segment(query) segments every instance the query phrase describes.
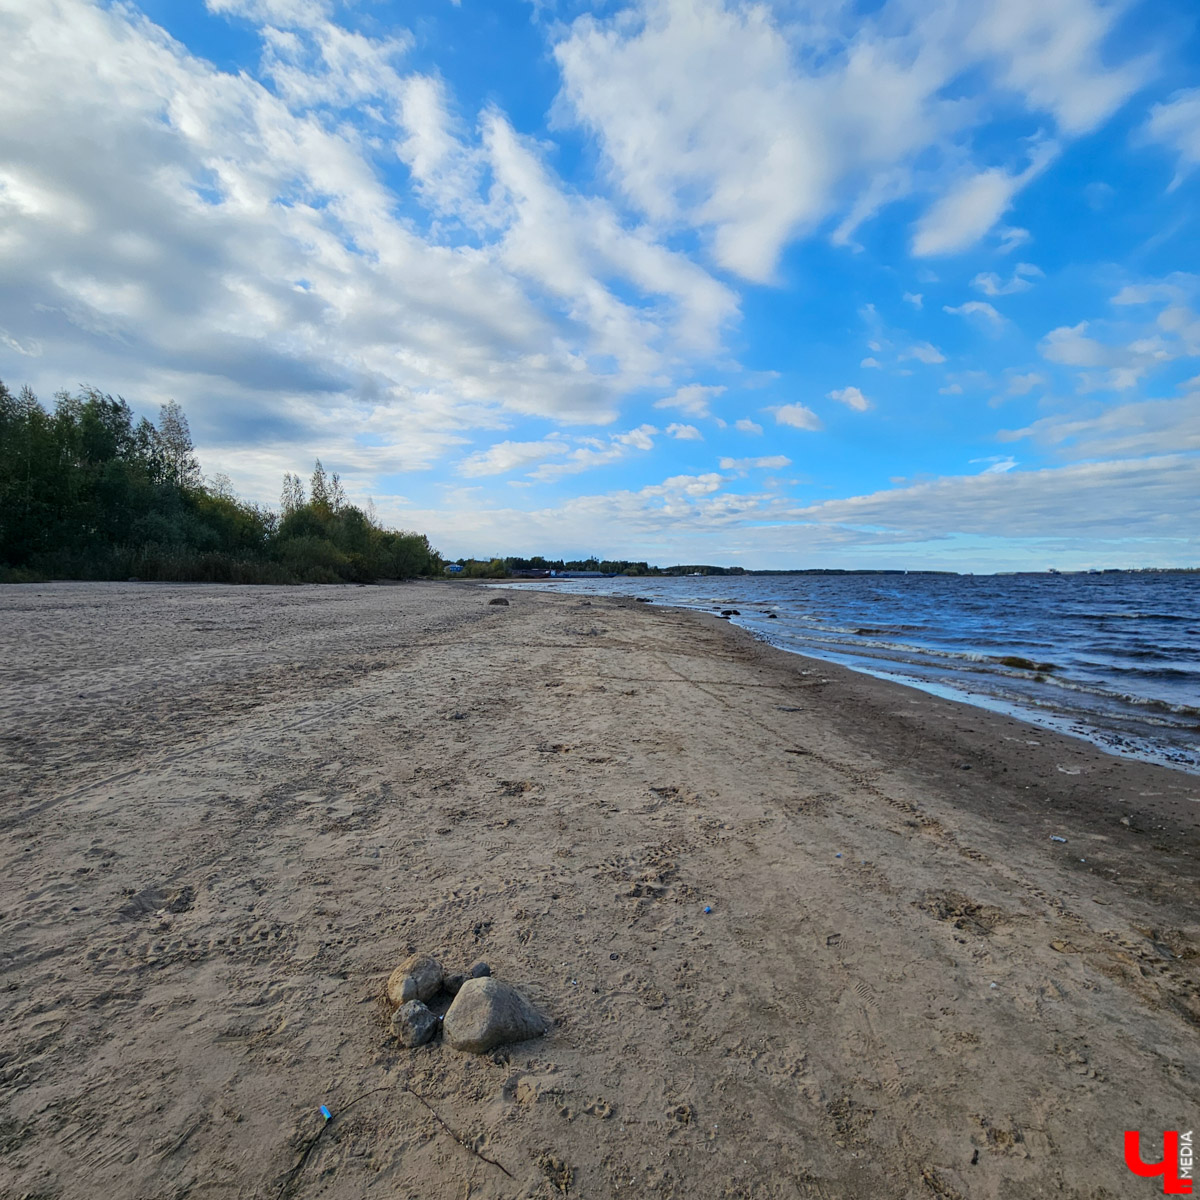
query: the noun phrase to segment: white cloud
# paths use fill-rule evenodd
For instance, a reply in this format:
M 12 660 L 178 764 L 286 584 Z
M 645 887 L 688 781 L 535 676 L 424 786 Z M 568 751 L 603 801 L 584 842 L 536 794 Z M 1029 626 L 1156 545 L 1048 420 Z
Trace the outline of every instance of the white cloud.
M 1000 226 L 996 231 L 1000 239 L 998 249 L 1001 254 L 1007 254 L 1018 247 L 1032 240 L 1032 236 L 1027 229 L 1016 227 L 1008 227 Z
M 400 511 L 394 519 L 405 526 L 427 529 L 453 553 L 473 552 L 481 545 L 535 545 L 549 551 L 590 544 L 607 553 L 637 553 L 664 562 L 696 561 L 703 555 L 781 566 L 794 565 L 800 559 L 832 565 L 862 564 L 865 549 L 896 547 L 892 565 L 911 562 L 915 548 L 925 562 L 963 569 L 966 559 L 953 534 L 994 540 L 1014 565 L 1030 564 L 1030 539 L 1060 547 L 1075 539 L 1093 564 L 1100 554 L 1128 564 L 1143 559 L 1147 547 L 1182 564 L 1195 562 L 1194 498 L 1200 489 L 1200 457 L 1174 454 L 1031 470 L 1009 469 L 946 477 L 800 507 L 780 494 L 740 494 L 726 490 L 723 475 L 679 476 L 637 490 L 580 496 L 541 510 L 482 509 L 468 498 L 460 509 Z M 989 466 L 1007 465 L 1000 456 Z
M 860 361 L 860 367 L 870 369 L 882 369 L 882 364 L 876 359 L 870 356 Z
M 477 452 L 464 460 L 459 473 L 470 478 L 506 473 L 568 453 L 570 448 L 564 440 L 547 439 L 538 441 L 526 442 L 505 441 L 494 445 L 485 451 Z
M 743 472 L 756 469 L 777 470 L 791 465 L 792 459 L 782 455 L 736 459 L 729 457 L 720 458 L 719 464 L 722 470 Z
M 956 253 L 972 246 L 995 225 L 1011 205 L 1017 193 L 1046 168 L 1059 152 L 1055 143 L 1044 143 L 1034 148 L 1029 166 L 1023 171 L 1015 174 L 996 167 L 981 171 L 963 180 L 934 204 L 915 226 L 912 253 L 919 257 Z
M 726 392 L 725 386 L 713 386 L 690 384 L 679 388 L 674 394 L 656 401 L 654 407 L 660 409 L 674 409 L 695 417 L 704 417 L 710 414 L 710 401 Z
M 737 420 L 734 424 L 734 428 L 740 432 L 752 435 L 761 435 L 763 432 L 763 428 L 760 424 L 745 418 Z
M 1164 145 L 1177 155 L 1178 161 L 1178 179 L 1200 164 L 1200 87 L 1176 92 L 1168 102 L 1156 104 L 1152 109 L 1144 130 L 1145 136 L 1150 140 Z
M 230 74 L 193 55 L 129 6 L 57 0 L 52 5 L 0 6 L 0 73 L 6 81 L 0 217 L 7 274 L 21 286 L 0 299 L 0 324 L 13 344 L 42 347 L 50 389 L 72 379 L 99 379 L 152 409 L 169 395 L 183 402 L 206 460 L 232 472 L 241 490 L 274 496 L 262 475 L 311 459 L 315 447 L 349 479 L 427 465 L 463 444 L 462 430 L 504 427 L 506 412 L 593 423 L 611 422 L 630 390 L 673 387 L 676 372 L 721 355 L 723 330 L 738 314 L 733 291 L 642 228 L 626 228 L 612 204 L 570 193 L 497 111 L 461 121 L 443 83 L 405 70 L 408 34 L 373 39 L 335 24 L 331 6 L 274 0 L 214 0 L 213 10 L 261 21 L 265 86 L 249 73 Z M 414 191 L 398 193 L 386 183 L 397 154 L 409 168 Z
M 841 212 L 833 240 L 848 244 L 858 225 L 920 184 L 943 196 L 917 234 L 918 253 L 948 253 L 971 244 L 999 219 L 1019 189 L 1043 166 L 1044 144 L 1027 172 L 979 171 L 947 189 L 946 167 L 916 166 L 922 155 L 967 143 L 969 129 L 1007 111 L 1015 95 L 1030 113 L 1050 114 L 1062 134 L 1077 135 L 1095 127 L 1137 87 L 1145 72 L 1140 64 L 1109 66 L 1101 50 L 1112 21 L 1111 7 L 1089 0 L 1040 5 L 1033 0 L 985 0 L 969 6 L 941 0 L 921 6 L 890 0 L 867 13 L 848 5 L 816 1 L 776 12 L 764 5 L 728 5 L 712 0 L 683 4 L 635 0 L 608 16 L 583 15 L 564 28 L 554 52 L 563 75 L 559 120 L 573 119 L 596 135 L 616 186 L 649 221 L 664 228 L 689 227 L 703 234 L 718 265 L 757 282 L 770 279 L 783 246 Z M 966 99 L 950 92 L 973 74 L 981 93 Z M 940 156 L 951 168 L 963 160 L 958 152 Z
M 840 389 L 836 389 L 828 393 L 828 397 L 837 401 L 856 411 L 863 412 L 871 408 L 871 403 L 857 387 L 850 386 Z
M 990 457 L 970 460 L 971 465 L 986 464 L 981 474 L 1002 474 L 1014 469 L 1020 464 L 1010 456 L 992 456 Z
M 919 293 L 912 293 L 906 292 L 903 296 L 903 300 L 913 305 L 915 308 L 920 309 L 923 307 L 923 294 Z
M 1061 365 L 1088 369 L 1080 378 L 1081 390 L 1107 389 L 1121 391 L 1135 387 L 1146 374 L 1176 357 L 1182 352 L 1179 346 L 1158 335 L 1139 337 L 1125 344 L 1114 344 L 1101 341 L 1087 334 L 1089 323 L 1084 321 L 1072 326 L 1055 328 L 1043 338 L 1039 348 L 1045 360 Z M 1190 311 L 1185 309 L 1178 325 L 1185 336 L 1190 332 Z
M 998 275 L 990 272 L 977 274 L 972 281 L 972 285 L 989 296 L 999 296 L 1018 293 L 1027 290 L 1033 286 L 1031 279 L 1044 277 L 1044 273 L 1036 265 L 1018 262 L 1009 281 L 1002 281 Z
M 647 452 L 654 448 L 653 437 L 659 433 L 657 428 L 646 423 L 636 428 L 623 433 L 610 435 L 607 441 L 597 438 L 576 439 L 584 444 L 568 452 L 564 460 L 546 463 L 530 474 L 530 478 L 538 482 L 554 482 L 563 477 L 610 465 L 628 458 L 634 451 Z
M 1184 452 L 1200 452 L 1200 391 L 1181 398 L 1145 401 L 1108 407 L 1095 404 L 1080 412 L 1057 414 L 1043 418 L 1022 429 L 1005 431 L 999 436 L 1005 441 L 1027 439 L 1053 449 L 1062 456 L 1073 459 L 1106 459 L 1171 456 Z
M 940 350 L 928 342 L 913 344 L 905 353 L 900 355 L 900 361 L 916 360 L 928 365 L 943 364 L 946 360 Z
M 1120 306 L 1138 306 L 1155 302 L 1178 303 L 1186 299 L 1189 291 L 1195 290 L 1197 281 L 1194 277 L 1181 274 L 1177 274 L 1169 280 L 1127 285 L 1123 286 L 1112 298 L 1112 304 Z
M 774 413 L 777 423 L 798 429 L 810 431 L 819 431 L 823 426 L 817 414 L 802 404 L 794 403 L 788 405 L 771 407 L 766 410 Z
M 698 428 L 690 424 L 670 423 L 666 429 L 667 435 L 678 440 L 704 440 L 702 434 Z
M 1200 490 L 1200 458 L 1172 455 L 1152 458 L 1076 464 L 1032 471 L 1015 470 L 945 478 L 863 496 L 828 501 L 794 512 L 793 520 L 897 532 L 912 540 L 944 537 L 950 532 L 1007 538 L 1106 537 L 1118 529 L 1122 538 L 1149 536 L 1194 538 L 1192 512 L 1186 501 Z
M 1023 96 L 1031 108 L 1051 113 L 1062 131 L 1073 136 L 1090 132 L 1117 110 L 1147 78 L 1152 65 L 1145 58 L 1114 66 L 1107 65 L 1109 38 L 1126 5 L 1098 4 L 1088 0 L 993 0 L 978 5 L 976 18 L 966 39 L 966 52 L 987 53 L 999 68 L 1001 82 Z
M 1045 377 L 1037 372 L 1022 373 L 1014 374 L 1009 378 L 1006 391 L 1009 396 L 1025 396 L 1035 388 L 1046 383 Z
M 997 331 L 1005 325 L 1005 318 L 989 303 L 981 301 L 968 301 L 958 306 L 943 306 L 943 310 L 949 314 L 958 315 L 971 319 L 993 331 Z
M 956 383 L 952 383 L 939 389 L 939 394 L 946 395 L 962 395 L 964 390 L 961 384 Z

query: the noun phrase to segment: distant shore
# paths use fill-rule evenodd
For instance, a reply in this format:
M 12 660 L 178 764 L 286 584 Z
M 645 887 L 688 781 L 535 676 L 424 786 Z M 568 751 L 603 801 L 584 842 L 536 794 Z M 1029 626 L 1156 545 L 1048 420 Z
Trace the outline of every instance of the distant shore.
M 1175 770 L 1114 758 L 1084 742 L 761 644 L 713 616 L 616 600 L 425 582 L 387 588 L 37 583 L 0 589 L 0 811 L 2 1044 L 0 1194 L 64 1197 L 119 1196 L 511 1196 L 1094 1197 L 1128 1194 L 1121 1133 L 1140 1128 L 1148 1151 L 1200 1103 L 1200 780 Z M 407 1052 L 389 1039 L 383 984 L 395 963 L 419 949 L 455 968 L 483 957 L 555 1021 L 546 1038 L 476 1058 L 437 1044 Z

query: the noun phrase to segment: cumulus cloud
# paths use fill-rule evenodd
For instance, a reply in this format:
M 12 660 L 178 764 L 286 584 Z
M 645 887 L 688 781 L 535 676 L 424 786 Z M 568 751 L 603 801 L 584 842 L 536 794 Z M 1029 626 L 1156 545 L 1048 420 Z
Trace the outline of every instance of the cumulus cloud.
M 1169 101 L 1154 105 L 1144 128 L 1144 136 L 1149 140 L 1164 145 L 1177 156 L 1178 166 L 1177 183 L 1182 176 L 1200 164 L 1200 87 L 1176 92 Z
M 538 441 L 524 442 L 505 441 L 494 445 L 485 451 L 478 452 L 465 459 L 460 468 L 460 474 L 469 477 L 479 477 L 507 473 L 569 452 L 570 446 L 563 440 L 547 439 Z
M 1046 383 L 1045 377 L 1036 371 L 1026 373 L 1019 373 L 1011 375 L 1007 383 L 1006 392 L 1009 396 L 1025 396 L 1035 388 Z
M 1110 344 L 1088 335 L 1089 322 L 1084 321 L 1072 326 L 1055 328 L 1043 338 L 1039 348 L 1045 360 L 1061 365 L 1088 369 L 1080 378 L 1081 390 L 1107 389 L 1120 391 L 1133 388 L 1152 370 L 1176 357 L 1176 353 L 1164 338 L 1154 335 L 1137 338 L 1127 344 Z
M 659 432 L 657 428 L 647 423 L 623 433 L 609 435 L 607 440 L 596 438 L 576 438 L 582 444 L 570 450 L 564 458 L 558 461 L 545 463 L 530 474 L 530 478 L 538 482 L 552 482 L 567 476 L 614 464 L 629 457 L 635 452 L 648 452 L 654 448 L 654 437 Z
M 720 459 L 719 465 L 723 471 L 735 471 L 742 472 L 759 469 L 778 470 L 790 465 L 792 460 L 781 455 L 747 458 L 739 458 L 724 457 Z
M 710 415 L 710 401 L 726 392 L 725 386 L 716 386 L 691 384 L 681 387 L 671 395 L 656 401 L 654 407 L 660 409 L 674 409 L 694 417 L 704 417 Z
M 816 413 L 799 402 L 787 405 L 770 407 L 766 410 L 774 413 L 777 424 L 808 431 L 818 431 L 823 428 L 822 423 Z
M 995 225 L 1011 205 L 1017 193 L 1042 172 L 1058 155 L 1058 146 L 1052 142 L 1036 146 L 1026 170 L 1015 173 L 996 167 L 980 171 L 961 181 L 937 201 L 915 227 L 912 249 L 915 256 L 920 257 L 957 253 L 976 243 Z
M 1014 469 L 1020 464 L 1010 456 L 990 456 L 985 458 L 970 460 L 972 465 L 978 464 L 983 465 L 983 474 L 1002 474 Z
M 667 426 L 666 434 L 678 440 L 703 440 L 703 435 L 697 427 L 689 424 L 672 423 Z
M 763 432 L 763 427 L 759 424 L 749 419 L 743 418 L 737 420 L 734 424 L 734 428 L 740 432 L 752 435 L 761 435 Z
M 938 348 L 927 342 L 922 342 L 913 345 L 904 353 L 900 357 L 901 361 L 910 360 L 916 360 L 928 365 L 942 364 L 946 361 L 945 357 Z
M 150 406 L 172 395 L 186 406 L 203 453 L 258 487 L 247 437 L 263 446 L 259 461 L 284 470 L 319 448 L 348 478 L 427 465 L 463 443 L 462 430 L 501 427 L 507 412 L 572 422 L 609 423 L 629 392 L 669 381 L 677 368 L 722 353 L 723 330 L 738 312 L 734 293 L 688 258 L 624 223 L 611 203 L 571 193 L 497 110 L 462 122 L 443 83 L 407 69 L 408 33 L 377 39 L 338 26 L 329 5 L 286 0 L 213 0 L 212 11 L 258 22 L 263 47 L 261 75 L 226 73 L 186 49 L 130 6 L 57 0 L 0 10 L 0 71 L 6 80 L 6 119 L 0 139 L 0 204 L 7 273 L 19 286 L 0 295 L 0 320 L 8 347 L 37 348 L 51 388 L 66 379 L 97 378 Z M 395 191 L 387 171 L 399 159 L 411 172 L 412 194 Z
M 468 537 L 479 544 L 606 545 L 615 553 L 646 553 L 666 561 L 691 561 L 704 549 L 787 565 L 819 555 L 827 562 L 860 562 L 863 549 L 894 546 L 898 561 L 909 561 L 916 546 L 924 561 L 962 567 L 962 549 L 949 540 L 954 534 L 1019 543 L 1020 562 L 1028 562 L 1028 541 L 1079 539 L 1093 559 L 1106 540 L 1119 537 L 1122 557 L 1137 540 L 1185 563 L 1194 545 L 1194 498 L 1200 488 L 1200 456 L 1173 454 L 1096 463 L 1082 462 L 1036 470 L 1006 469 L 1010 458 L 998 455 L 984 465 L 1001 469 L 941 478 L 803 506 L 780 495 L 730 492 L 724 475 L 678 476 L 645 488 L 574 497 L 552 508 L 525 510 L 483 510 L 469 504 L 455 511 L 407 510 L 401 521 L 432 530 L 453 551 L 470 552 Z
M 906 292 L 903 296 L 903 300 L 919 310 L 923 307 L 923 294 Z
M 1035 265 L 1027 263 L 1017 263 L 1010 280 L 1004 281 L 994 272 L 979 273 L 973 278 L 972 285 L 988 296 L 999 296 L 1013 294 L 1027 290 L 1033 286 L 1031 279 L 1044 277 L 1044 273 Z
M 1143 401 L 1109 407 L 1095 405 L 1083 410 L 1044 417 L 1021 429 L 1004 431 L 1000 436 L 1005 441 L 1028 440 L 1051 449 L 1063 457 L 1073 459 L 1109 459 L 1158 456 L 1168 457 L 1187 451 L 1200 453 L 1200 390 L 1181 398 Z
M 829 398 L 833 399 L 856 411 L 863 412 L 871 408 L 871 403 L 857 387 L 850 386 L 840 389 L 836 389 L 828 393 Z
M 958 306 L 943 306 L 943 311 L 953 315 L 959 315 L 972 320 L 994 332 L 1003 327 L 1006 319 L 989 303 L 981 301 L 968 301 Z
M 976 96 L 974 105 L 948 95 L 949 85 L 967 79 L 996 80 L 1030 112 L 1051 117 L 1061 135 L 1075 136 L 1094 128 L 1142 83 L 1144 64 L 1109 64 L 1101 52 L 1114 19 L 1112 7 L 1088 0 L 1051 5 L 993 0 L 967 6 L 943 0 L 919 8 L 894 0 L 869 12 L 813 0 L 778 15 L 764 5 L 728 5 L 709 0 L 686 5 L 637 0 L 604 17 L 584 15 L 565 27 L 554 51 L 564 78 L 558 112 L 595 133 L 618 188 L 652 223 L 700 230 L 719 266 L 753 280 L 769 280 L 783 246 L 840 210 L 835 240 L 848 243 L 858 225 L 918 186 L 917 161 L 965 134 L 967 126 L 1005 108 L 998 96 Z M 1026 170 L 980 169 L 953 183 L 926 167 L 919 180 L 941 195 L 916 231 L 917 254 L 949 253 L 964 248 L 987 232 L 1054 153 L 1045 142 Z

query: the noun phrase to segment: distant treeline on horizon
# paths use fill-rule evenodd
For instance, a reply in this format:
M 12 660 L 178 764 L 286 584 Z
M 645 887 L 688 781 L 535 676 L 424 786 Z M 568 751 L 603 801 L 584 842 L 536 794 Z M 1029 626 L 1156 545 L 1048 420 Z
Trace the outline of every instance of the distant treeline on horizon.
M 326 583 L 400 579 L 442 574 L 442 561 L 423 534 L 386 530 L 369 514 L 348 502 L 337 473 L 328 476 L 318 459 L 307 491 L 298 475 L 285 474 L 280 512 L 239 499 L 226 476 L 202 477 L 184 411 L 173 401 L 163 406 L 157 426 L 144 418 L 136 422 L 127 402 L 90 388 L 56 394 L 54 411 L 47 411 L 27 386 L 15 395 L 0 381 L 0 583 L 63 579 L 252 583 Z

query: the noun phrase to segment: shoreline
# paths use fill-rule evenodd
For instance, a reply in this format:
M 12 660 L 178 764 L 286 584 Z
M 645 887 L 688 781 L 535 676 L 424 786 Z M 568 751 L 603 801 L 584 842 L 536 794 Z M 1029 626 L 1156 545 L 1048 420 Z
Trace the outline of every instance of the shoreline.
M 1080 739 L 771 646 L 698 611 L 576 595 L 491 589 L 427 582 L 390 588 L 44 584 L 0 591 L 7 662 L 0 677 L 4 873 L 0 1100 L 6 1131 L 0 1190 L 14 1195 L 276 1197 L 320 1125 L 319 1104 L 335 1113 L 289 1194 L 355 1198 L 372 1186 L 397 1196 L 769 1196 L 1118 1197 L 1128 1190 L 1121 1131 L 1186 1128 L 1200 1098 L 1200 782 L 1185 772 L 1110 755 Z M 419 949 L 458 969 L 481 957 L 555 1021 L 548 1037 L 475 1058 L 437 1043 L 408 1052 L 389 1039 L 382 985 L 398 960 Z
M 850 652 L 824 654 L 810 646 L 792 646 L 763 621 L 755 623 L 746 616 L 761 615 L 763 599 L 744 601 L 757 607 L 730 620 L 730 624 L 746 632 L 755 639 L 800 657 L 836 666 L 1005 716 L 1011 716 L 1040 729 L 1083 739 L 1107 753 L 1200 776 L 1200 746 L 1175 745 L 1163 747 L 1155 745 L 1155 738 L 1162 735 L 1131 734 L 1128 729 L 1097 723 L 1095 714 L 1084 709 L 1055 711 L 1052 707 L 1042 707 L 1034 700 L 1008 698 L 985 690 L 967 673 L 955 682 L 929 680 L 905 670 L 904 660 L 879 657 L 856 662 Z M 635 599 L 657 606 L 710 614 L 722 606 L 705 600 L 689 604 L 674 603 L 666 598 L 626 596 L 616 592 L 604 593 L 574 592 L 544 587 L 546 580 L 480 582 L 499 589 L 515 587 L 543 590 L 547 594 L 586 596 L 604 594 L 623 599 Z M 1125 699 L 1133 705 L 1152 709 L 1157 705 L 1167 706 L 1173 714 L 1180 712 L 1166 700 Z M 984 662 L 998 661 L 996 655 Z M 1065 686 L 1078 689 L 1078 683 Z

